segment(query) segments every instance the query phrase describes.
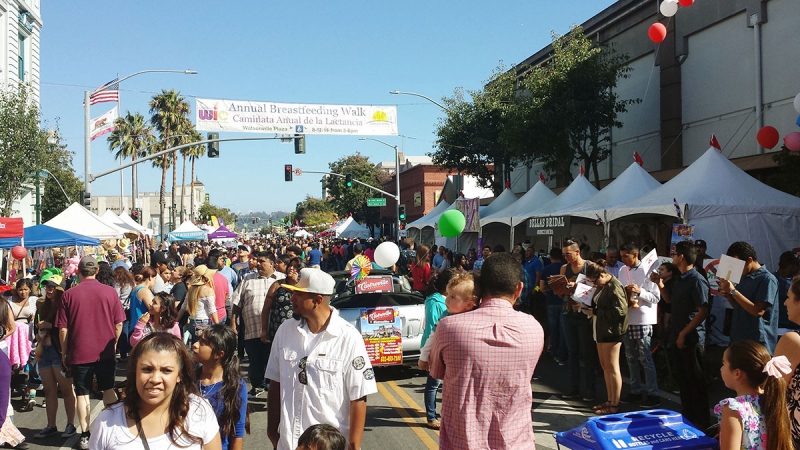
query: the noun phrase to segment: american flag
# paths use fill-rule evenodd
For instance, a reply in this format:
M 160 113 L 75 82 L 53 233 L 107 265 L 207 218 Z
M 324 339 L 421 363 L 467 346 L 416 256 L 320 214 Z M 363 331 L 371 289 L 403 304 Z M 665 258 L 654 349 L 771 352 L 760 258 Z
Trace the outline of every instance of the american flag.
M 98 103 L 109 102 L 119 102 L 119 82 L 117 77 L 115 79 L 105 84 L 94 91 L 90 96 L 90 105 L 94 105 Z

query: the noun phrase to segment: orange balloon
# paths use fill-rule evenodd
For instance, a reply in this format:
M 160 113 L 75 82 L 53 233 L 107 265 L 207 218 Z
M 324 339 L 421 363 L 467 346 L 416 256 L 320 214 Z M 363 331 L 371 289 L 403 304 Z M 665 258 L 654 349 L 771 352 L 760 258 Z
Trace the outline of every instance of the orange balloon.
M 657 22 L 651 25 L 648 31 L 649 38 L 656 43 L 660 43 L 664 41 L 666 37 L 667 33 L 666 27 L 661 23 Z

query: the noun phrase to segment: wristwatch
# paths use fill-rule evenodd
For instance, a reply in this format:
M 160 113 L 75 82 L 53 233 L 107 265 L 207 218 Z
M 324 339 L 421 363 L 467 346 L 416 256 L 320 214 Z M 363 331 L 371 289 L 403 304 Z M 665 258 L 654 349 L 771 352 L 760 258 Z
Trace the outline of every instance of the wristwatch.
M 735 289 L 731 289 L 729 293 L 730 293 L 731 297 L 733 297 L 738 291 L 734 288 Z

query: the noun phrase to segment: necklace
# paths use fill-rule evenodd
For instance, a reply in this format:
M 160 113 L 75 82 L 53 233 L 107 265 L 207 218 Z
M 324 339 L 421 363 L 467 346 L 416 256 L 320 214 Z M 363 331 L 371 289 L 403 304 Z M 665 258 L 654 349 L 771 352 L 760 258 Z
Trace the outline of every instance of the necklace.
M 207 395 L 207 394 L 214 391 L 216 386 L 220 385 L 224 381 L 222 380 L 219 381 L 209 385 L 205 385 L 200 381 L 198 381 L 199 389 L 200 387 L 201 394 L 205 399 Z

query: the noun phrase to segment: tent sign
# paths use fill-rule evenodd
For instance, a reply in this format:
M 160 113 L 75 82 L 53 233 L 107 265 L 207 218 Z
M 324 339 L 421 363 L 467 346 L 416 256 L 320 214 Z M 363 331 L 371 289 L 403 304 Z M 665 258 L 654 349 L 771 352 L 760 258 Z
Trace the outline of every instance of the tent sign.
M 553 216 L 549 217 L 533 217 L 528 219 L 526 236 L 551 236 L 555 234 L 555 232 L 567 232 L 570 228 L 570 216 Z
M 367 201 L 367 206 L 370 207 L 385 207 L 387 202 L 386 203 L 386 198 L 368 198 Z

